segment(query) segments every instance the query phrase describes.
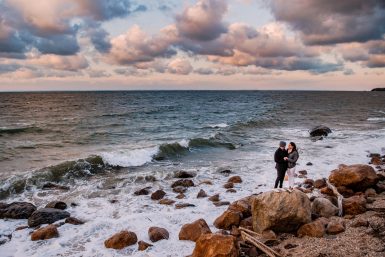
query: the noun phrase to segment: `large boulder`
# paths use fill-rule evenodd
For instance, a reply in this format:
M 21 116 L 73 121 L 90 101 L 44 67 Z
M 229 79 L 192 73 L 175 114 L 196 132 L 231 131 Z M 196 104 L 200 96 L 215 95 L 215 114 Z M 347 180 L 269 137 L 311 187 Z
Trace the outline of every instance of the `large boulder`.
M 70 217 L 70 213 L 67 212 L 62 210 L 51 208 L 42 208 L 32 213 L 28 220 L 28 225 L 31 227 L 35 227 L 42 224 L 50 224 L 62 219 L 64 219 Z
M 192 223 L 183 225 L 179 234 L 179 240 L 190 240 L 196 242 L 201 235 L 204 234 L 208 234 L 212 232 L 204 219 L 200 219 Z
M 326 136 L 330 133 L 332 133 L 331 129 L 325 126 L 321 125 L 319 126 L 317 126 L 313 128 L 309 131 L 311 137 L 319 137 Z
M 3 204 L 3 202 L 0 206 L 0 218 L 21 219 L 27 219 L 31 216 L 33 212 L 35 212 L 37 208 L 32 204 L 27 202 L 15 202 L 8 204 Z
M 54 225 L 49 225 L 34 231 L 31 235 L 31 240 L 34 241 L 41 240 L 45 240 L 57 237 L 59 237 L 59 234 L 56 226 Z
M 357 215 L 366 212 L 366 201 L 365 197 L 361 195 L 360 196 L 356 195 L 358 196 L 353 196 L 348 198 L 344 198 L 342 204 L 343 202 L 343 211 L 345 215 Z
M 219 229 L 221 229 L 230 230 L 233 225 L 235 226 L 239 226 L 242 216 L 242 215 L 240 212 L 236 211 L 226 210 L 225 212 L 214 221 L 214 226 Z
M 325 198 L 315 198 L 312 204 L 312 213 L 317 215 L 317 216 L 329 218 L 329 217 L 334 216 L 338 214 L 338 208 L 327 199 Z
M 112 236 L 104 242 L 106 248 L 121 249 L 125 248 L 126 247 L 137 243 L 137 236 L 134 232 L 126 231 L 126 230 L 115 234 L 115 235 Z
M 242 218 L 244 219 L 251 216 L 251 197 L 246 197 L 241 199 L 240 199 L 230 204 L 230 206 L 228 207 L 228 211 L 229 210 L 237 211 L 242 213 Z
M 325 225 L 320 221 L 316 220 L 316 221 L 305 224 L 301 226 L 297 232 L 298 236 L 301 237 L 305 236 L 314 237 L 323 237 L 325 233 Z
M 311 222 L 311 203 L 306 194 L 298 190 L 293 190 L 292 192 L 282 191 L 277 192 L 275 191 L 269 191 L 254 197 L 252 201 L 252 207 L 253 227 L 254 231 L 260 233 L 266 230 L 272 230 L 275 232 L 292 232 L 297 230 L 302 225 Z
M 200 237 L 196 243 L 193 253 L 190 257 L 239 257 L 239 252 L 235 237 L 231 236 L 224 235 L 218 234 L 205 234 Z
M 169 233 L 166 229 L 158 227 L 150 227 L 148 231 L 148 233 L 149 237 L 152 242 L 156 242 L 163 239 L 169 239 Z
M 378 182 L 378 177 L 375 171 L 371 166 L 367 165 L 355 164 L 357 165 L 352 165 L 348 166 L 344 165 L 337 169 L 332 171 L 329 177 L 329 181 L 337 187 L 342 186 L 352 189 L 356 191 L 364 191 L 368 188 L 373 186 Z

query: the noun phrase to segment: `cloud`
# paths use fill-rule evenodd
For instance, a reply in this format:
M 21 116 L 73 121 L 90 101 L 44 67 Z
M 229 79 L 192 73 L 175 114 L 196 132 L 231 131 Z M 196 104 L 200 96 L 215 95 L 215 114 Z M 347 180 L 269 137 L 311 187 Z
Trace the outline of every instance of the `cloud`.
M 52 69 L 58 70 L 73 71 L 78 71 L 86 68 L 89 66 L 88 62 L 85 58 L 84 56 L 80 55 L 66 56 L 62 56 L 50 54 L 45 54 L 47 55 L 42 55 L 36 58 L 31 59 L 26 62 L 33 65 L 37 65 Z
M 385 32 L 385 2 L 382 0 L 325 0 L 321 1 L 317 0 L 293 0 L 289 1 L 283 0 L 270 0 L 270 6 L 273 14 L 278 21 L 286 22 L 295 30 L 300 32 L 301 37 L 306 44 L 311 45 L 323 45 L 350 42 L 365 42 L 371 40 L 382 39 Z
M 177 58 L 173 60 L 168 64 L 167 69 L 168 72 L 173 74 L 186 75 L 190 74 L 193 70 L 193 68 L 189 61 L 186 59 Z
M 194 73 L 202 75 L 209 75 L 214 74 L 214 71 L 210 68 L 198 68 L 194 70 Z
M 209 41 L 219 37 L 223 33 L 225 33 L 227 29 L 225 25 L 222 20 L 224 15 L 227 11 L 227 2 L 224 0 L 199 0 L 196 4 L 185 9 L 183 13 L 176 16 L 176 22 L 179 33 L 183 36 L 193 40 L 204 41 Z

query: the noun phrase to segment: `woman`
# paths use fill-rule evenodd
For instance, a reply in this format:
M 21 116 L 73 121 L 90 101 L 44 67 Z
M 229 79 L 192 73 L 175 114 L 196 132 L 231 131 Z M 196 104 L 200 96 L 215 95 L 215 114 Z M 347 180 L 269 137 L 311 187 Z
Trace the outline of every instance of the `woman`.
M 296 165 L 297 159 L 298 161 L 299 156 L 296 145 L 294 142 L 290 142 L 288 146 L 288 157 L 283 158 L 288 162 L 288 167 L 287 171 L 289 184 L 289 188 L 292 189 L 293 189 L 294 185 L 294 180 Z

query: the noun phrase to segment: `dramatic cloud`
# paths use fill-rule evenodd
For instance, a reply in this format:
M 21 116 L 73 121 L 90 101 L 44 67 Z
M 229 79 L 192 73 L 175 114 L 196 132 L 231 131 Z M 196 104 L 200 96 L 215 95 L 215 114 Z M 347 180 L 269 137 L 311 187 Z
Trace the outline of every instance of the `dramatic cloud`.
M 168 64 L 168 72 L 175 74 L 186 75 L 190 74 L 193 70 L 193 68 L 189 61 L 185 59 L 182 59 L 178 58 L 173 60 Z
M 193 40 L 203 41 L 207 41 L 212 40 L 218 37 L 223 33 L 226 32 L 226 27 L 222 20 L 223 17 L 227 10 L 227 5 L 226 0 L 199 0 L 195 5 L 188 8 L 181 14 L 176 16 L 177 26 L 178 30 L 181 35 Z
M 28 61 L 30 64 L 43 66 L 49 68 L 59 70 L 74 71 L 78 71 L 87 68 L 89 64 L 88 63 L 86 59 L 82 56 L 81 55 L 67 56 L 62 56 L 56 55 L 49 54 L 45 55 L 42 55 L 36 58 L 32 59 Z
M 351 42 L 364 42 L 377 39 L 382 39 L 385 32 L 385 2 L 382 0 L 324 0 L 293 0 L 289 1 L 283 0 L 270 0 L 272 12 L 276 19 L 290 24 L 293 29 L 299 31 L 305 43 L 311 45 L 320 45 Z

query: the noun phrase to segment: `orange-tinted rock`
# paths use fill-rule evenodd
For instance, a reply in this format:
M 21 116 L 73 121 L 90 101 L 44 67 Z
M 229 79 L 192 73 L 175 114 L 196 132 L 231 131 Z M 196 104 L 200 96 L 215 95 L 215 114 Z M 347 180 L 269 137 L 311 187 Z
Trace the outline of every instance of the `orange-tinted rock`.
M 106 248 L 121 249 L 125 248 L 126 247 L 137 243 L 137 237 L 135 233 L 134 232 L 126 231 L 126 230 L 115 234 L 115 235 L 112 236 L 104 242 Z
M 78 219 L 73 217 L 70 217 L 66 219 L 65 222 L 66 223 L 74 225 L 79 225 L 84 224 L 84 222 Z
M 239 253 L 238 246 L 234 237 L 233 236 L 229 236 L 217 234 L 205 234 L 200 237 L 196 243 L 193 253 L 191 257 L 238 257 Z
M 189 207 L 195 207 L 195 206 L 194 204 L 186 203 L 180 203 L 175 205 L 175 209 L 181 209 Z
M 337 187 L 340 186 L 344 186 L 352 189 L 356 191 L 362 191 L 368 188 L 373 186 L 377 183 L 378 179 L 376 173 L 372 167 L 368 165 L 364 165 L 356 164 L 358 165 L 343 166 L 338 169 L 332 171 L 329 177 L 329 181 Z
M 313 221 L 315 222 L 308 223 L 301 226 L 297 232 L 297 233 L 299 237 L 307 236 L 312 237 L 323 237 L 323 236 L 325 233 L 325 227 L 323 223 L 319 221 Z
M 242 227 L 243 227 L 247 228 L 252 227 L 252 217 L 247 217 L 249 218 L 243 219 L 241 220 L 240 225 Z
M 329 188 L 328 187 L 324 187 L 320 189 L 320 192 L 323 194 L 331 196 L 335 196 L 334 195 L 333 191 Z
M 167 239 L 165 240 L 169 239 L 169 233 L 166 229 L 158 227 L 150 227 L 148 231 L 148 235 L 150 239 L 152 242 L 156 242 L 160 240 Z
M 351 196 L 353 197 L 345 198 L 343 200 L 343 211 L 345 215 L 355 215 L 363 213 L 366 211 L 366 201 L 364 196 Z
M 182 193 L 179 194 L 175 197 L 178 199 L 184 199 L 186 196 Z
M 193 181 L 190 179 L 181 179 L 176 181 L 170 186 L 173 188 L 178 187 L 176 186 L 191 187 L 195 186 Z
M 228 209 L 229 210 L 230 210 L 236 211 L 242 213 L 242 217 L 245 218 L 250 217 L 251 215 L 251 197 L 245 197 L 247 198 L 243 198 L 232 203 L 231 204 Z
M 232 188 L 234 187 L 234 183 L 229 182 L 225 184 L 224 185 L 223 187 L 227 189 Z
M 138 244 L 138 249 L 139 251 L 143 251 L 152 246 L 153 246 L 153 245 L 143 241 L 139 241 Z
M 219 199 L 219 194 L 216 194 L 208 198 L 210 201 L 215 202 L 219 201 L 220 197 Z
M 325 187 L 326 185 L 326 183 L 324 179 L 317 179 L 316 181 L 315 179 L 313 186 L 314 184 L 314 187 L 319 189 Z
M 202 189 L 198 192 L 197 197 L 198 198 L 204 198 L 208 196 L 206 192 Z
M 353 196 L 355 194 L 353 190 L 344 186 L 340 186 L 338 187 L 337 188 L 338 192 L 346 198 L 349 197 Z
M 232 176 L 234 177 L 230 177 L 228 180 L 228 183 L 242 183 L 242 180 L 240 176 Z
M 164 198 L 165 199 L 161 199 L 159 202 L 159 204 L 166 205 L 171 205 L 175 203 L 175 201 L 173 200 Z
M 54 225 L 49 225 L 34 231 L 31 235 L 31 240 L 33 241 L 50 239 L 52 238 L 59 237 L 59 234 L 56 226 Z
M 326 228 L 327 233 L 333 235 L 341 233 L 345 231 L 345 229 L 344 225 L 341 221 L 337 220 L 331 220 L 327 226 L 327 230 Z
M 214 226 L 219 229 L 223 229 L 230 230 L 233 225 L 235 226 L 239 226 L 241 219 L 241 213 L 239 212 L 228 210 L 226 211 L 214 221 Z
M 370 163 L 374 165 L 382 165 L 383 163 L 380 157 L 378 156 L 373 156 L 371 159 Z
M 152 192 L 151 199 L 154 200 L 159 200 L 163 198 L 166 194 L 163 190 L 159 190 L 155 191 L 153 194 Z
M 204 219 L 200 219 L 192 223 L 183 225 L 180 231 L 179 236 L 179 240 L 184 240 L 197 241 L 199 237 L 203 234 L 207 234 L 212 232 Z

